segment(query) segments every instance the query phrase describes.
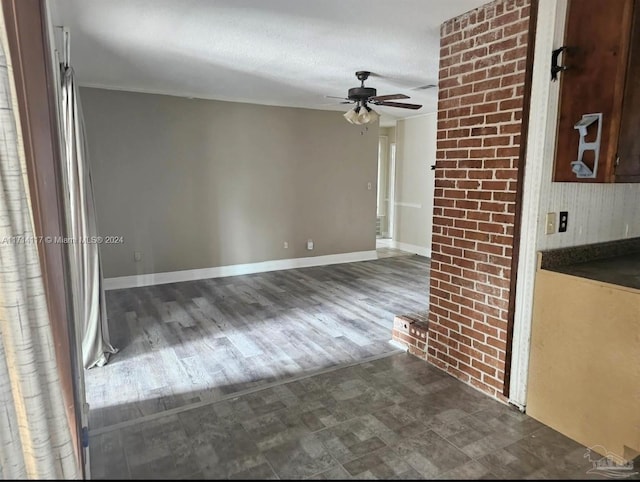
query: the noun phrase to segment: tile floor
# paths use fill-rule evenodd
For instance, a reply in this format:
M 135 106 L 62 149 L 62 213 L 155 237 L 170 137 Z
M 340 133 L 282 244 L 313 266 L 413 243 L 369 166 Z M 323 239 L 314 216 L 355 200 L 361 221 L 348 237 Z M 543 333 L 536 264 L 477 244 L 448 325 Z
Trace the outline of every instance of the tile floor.
M 353 478 L 402 479 L 556 478 L 565 479 L 602 478 L 588 472 L 592 465 L 584 447 L 512 408 L 492 400 L 415 357 L 402 353 L 263 389 L 241 396 L 166 414 L 156 414 L 119 429 L 106 428 L 90 437 L 92 478 L 179 479 L 349 479 Z

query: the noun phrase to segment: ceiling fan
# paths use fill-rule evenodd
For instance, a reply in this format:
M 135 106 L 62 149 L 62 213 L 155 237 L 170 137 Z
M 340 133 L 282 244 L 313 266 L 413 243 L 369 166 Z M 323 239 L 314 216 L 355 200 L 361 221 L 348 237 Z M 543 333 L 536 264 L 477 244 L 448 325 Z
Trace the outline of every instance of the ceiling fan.
M 415 110 L 420 109 L 423 105 L 395 102 L 390 101 L 401 99 L 409 99 L 410 97 L 404 94 L 377 95 L 377 91 L 375 88 L 365 87 L 364 83 L 371 74 L 369 71 L 358 71 L 354 74 L 361 82 L 361 86 L 350 88 L 346 98 L 328 96 L 326 97 L 342 99 L 344 104 L 356 104 L 354 108 L 345 113 L 344 116 L 350 123 L 357 124 L 365 124 L 373 122 L 379 118 L 379 114 L 372 109 L 368 104 L 391 107 L 403 108 Z

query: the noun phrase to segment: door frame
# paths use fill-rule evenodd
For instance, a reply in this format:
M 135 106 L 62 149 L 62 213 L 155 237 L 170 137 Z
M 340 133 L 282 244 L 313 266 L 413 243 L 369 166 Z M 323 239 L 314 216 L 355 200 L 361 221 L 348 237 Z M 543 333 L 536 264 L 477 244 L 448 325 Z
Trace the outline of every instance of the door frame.
M 396 216 L 396 150 L 397 146 L 396 141 L 389 143 L 389 174 L 388 185 L 389 193 L 388 191 L 389 227 L 388 226 L 389 233 L 389 237 L 392 241 L 396 239 L 396 225 L 395 220 Z
M 388 203 L 388 190 L 389 142 L 388 136 L 384 135 L 379 135 L 378 140 L 378 159 L 377 182 L 377 190 L 376 194 L 377 204 L 377 210 L 376 214 L 378 218 L 381 211 L 383 212 L 387 222 L 387 232 L 388 230 L 388 224 L 389 210 L 388 205 L 381 210 L 381 204 Z M 387 194 L 387 199 L 385 202 L 384 195 L 381 199 L 381 189 L 384 189 L 383 194 Z M 381 229 L 381 237 L 385 238 L 385 231 Z M 386 183 L 382 182 L 386 180 Z M 384 172 L 386 167 L 386 172 Z
M 538 2 L 535 48 L 531 88 L 531 98 L 527 136 L 530 141 L 527 146 L 521 209 L 519 256 L 517 266 L 516 292 L 511 350 L 510 380 L 508 396 L 510 402 L 524 411 L 526 404 L 535 275 L 537 267 L 538 229 L 538 220 L 541 215 L 541 187 L 545 178 L 544 159 L 553 155 L 556 134 L 557 114 L 559 103 L 559 82 L 551 82 L 549 76 L 552 50 L 563 44 L 564 22 L 568 0 L 546 0 Z
M 12 65 L 24 150 L 35 234 L 40 237 L 66 237 L 64 203 L 62 195 L 62 170 L 57 105 L 55 94 L 55 75 L 50 53 L 48 21 L 45 2 L 38 0 L 1 0 Z M 60 379 L 68 422 L 71 429 L 79 473 L 86 477 L 83 440 L 82 409 L 84 372 L 81 368 L 82 359 L 73 322 L 73 306 L 71 296 L 69 270 L 66 247 L 63 243 L 39 243 L 38 248 L 43 280 Z

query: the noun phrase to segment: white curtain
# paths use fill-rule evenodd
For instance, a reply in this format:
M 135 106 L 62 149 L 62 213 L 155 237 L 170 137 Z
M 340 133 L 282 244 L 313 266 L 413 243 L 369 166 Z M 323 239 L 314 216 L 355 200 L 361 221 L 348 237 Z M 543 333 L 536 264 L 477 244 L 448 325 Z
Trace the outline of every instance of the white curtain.
M 107 320 L 103 280 L 99 251 L 92 184 L 88 162 L 83 118 L 72 67 L 65 66 L 62 73 L 61 106 L 63 145 L 63 154 L 67 227 L 68 236 L 76 241 L 68 245 L 73 297 L 77 332 L 82 344 L 83 367 L 88 368 L 106 365 L 110 354 L 118 352 L 110 343 Z
M 71 431 L 65 410 L 40 267 L 32 220 L 22 141 L 16 117 L 17 108 L 12 93 L 6 46 L 6 32 L 0 9 L 0 135 L 0 479 L 75 479 L 79 477 Z

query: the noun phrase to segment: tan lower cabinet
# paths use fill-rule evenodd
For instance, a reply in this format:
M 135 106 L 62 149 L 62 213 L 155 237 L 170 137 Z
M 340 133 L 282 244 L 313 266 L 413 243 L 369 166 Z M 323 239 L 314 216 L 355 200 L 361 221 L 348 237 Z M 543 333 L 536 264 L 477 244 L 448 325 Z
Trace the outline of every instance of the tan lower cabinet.
M 527 403 L 528 414 L 574 440 L 604 455 L 609 452 L 629 460 L 640 454 L 640 290 L 541 269 L 536 276 Z

